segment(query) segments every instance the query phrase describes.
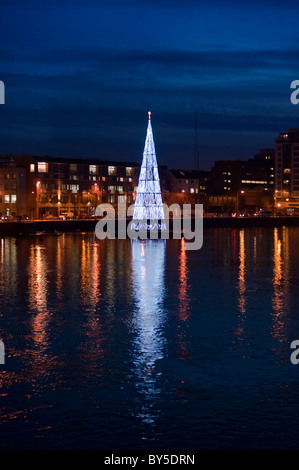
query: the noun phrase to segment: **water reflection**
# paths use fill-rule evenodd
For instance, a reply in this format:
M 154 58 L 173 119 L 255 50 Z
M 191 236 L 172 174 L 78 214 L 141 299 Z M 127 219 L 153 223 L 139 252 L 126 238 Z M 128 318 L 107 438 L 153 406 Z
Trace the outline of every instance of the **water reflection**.
M 235 330 L 235 334 L 240 338 L 238 339 L 243 339 L 244 335 L 244 327 L 246 316 L 246 259 L 245 238 L 245 234 L 243 228 L 239 233 L 239 260 L 238 279 L 237 287 L 238 293 L 238 304 L 239 316 L 238 314 L 239 321 L 237 329 Z
M 239 237 L 239 265 L 238 286 L 239 298 L 238 300 L 239 310 L 243 316 L 246 312 L 246 283 L 245 279 L 246 269 L 245 264 L 246 258 L 245 243 L 244 230 L 240 230 Z
M 164 284 L 165 252 L 166 244 L 165 240 L 146 240 L 142 241 L 137 239 L 132 241 L 132 260 L 133 292 L 135 303 L 132 324 L 135 334 L 133 354 L 134 367 L 137 378 L 136 385 L 142 397 L 137 416 L 141 417 L 144 422 L 152 424 L 155 420 L 157 411 L 154 406 L 158 399 L 161 391 L 157 383 L 159 373 L 156 370 L 156 361 L 165 357 L 163 352 L 165 341 L 163 328 L 165 319 L 165 313 L 163 307 L 163 302 L 165 290 Z
M 46 349 L 47 346 L 47 325 L 49 321 L 49 313 L 47 303 L 48 291 L 47 284 L 48 284 L 47 277 L 47 263 L 45 249 L 39 245 L 32 245 L 30 253 L 29 266 L 28 291 L 28 303 L 31 311 L 36 313 L 32 318 L 32 336 L 36 345 Z
M 285 227 L 282 228 L 282 238 L 277 228 L 274 229 L 274 243 L 273 266 L 273 285 L 274 291 L 272 303 L 274 312 L 273 317 L 273 325 L 272 334 L 275 339 L 280 342 L 285 341 L 285 322 L 286 310 L 288 309 L 289 289 L 289 234 Z
M 191 358 L 188 348 L 188 342 L 187 337 L 186 330 L 189 326 L 188 323 L 189 315 L 190 301 L 188 275 L 187 256 L 185 246 L 185 240 L 186 239 L 182 238 L 179 259 L 179 277 L 178 300 L 178 318 L 180 322 L 178 326 L 178 341 L 180 349 L 180 359 Z
M 99 257 L 99 248 L 98 244 L 89 242 L 91 241 L 83 238 L 81 246 L 81 255 L 80 278 L 80 291 L 82 302 L 86 309 L 93 311 L 95 310 L 99 301 L 101 295 L 100 286 L 100 273 L 101 265 Z

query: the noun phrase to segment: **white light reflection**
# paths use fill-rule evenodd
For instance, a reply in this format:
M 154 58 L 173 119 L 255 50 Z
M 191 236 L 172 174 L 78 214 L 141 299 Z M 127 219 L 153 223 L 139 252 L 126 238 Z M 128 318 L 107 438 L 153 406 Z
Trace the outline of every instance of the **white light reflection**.
M 133 290 L 135 301 L 135 307 L 132 322 L 133 329 L 136 335 L 134 342 L 133 353 L 134 371 L 137 376 L 136 384 L 138 391 L 142 394 L 141 409 L 137 414 L 145 423 L 153 423 L 157 416 L 158 410 L 156 405 L 160 395 L 160 391 L 157 380 L 159 374 L 156 369 L 156 361 L 164 358 L 164 347 L 165 341 L 163 328 L 165 319 L 165 312 L 163 308 L 163 302 L 165 290 L 164 285 L 165 253 L 165 240 L 142 240 L 136 239 L 131 242 L 132 250 Z

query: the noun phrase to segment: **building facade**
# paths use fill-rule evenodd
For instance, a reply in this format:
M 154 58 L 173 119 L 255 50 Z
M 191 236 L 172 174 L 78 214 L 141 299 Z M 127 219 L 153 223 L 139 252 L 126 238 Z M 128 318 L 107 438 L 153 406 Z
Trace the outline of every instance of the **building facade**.
M 14 159 L 10 158 L 0 160 L 0 218 L 3 219 L 21 216 L 29 211 L 27 193 L 27 180 L 26 169 L 18 166 Z
M 292 128 L 286 133 L 280 133 L 279 137 L 275 140 L 275 207 L 276 211 L 286 213 L 294 211 L 299 211 L 299 128 Z
M 67 216 L 72 217 L 92 217 L 98 204 L 107 203 L 117 206 L 118 199 L 130 206 L 134 201 L 140 166 L 132 162 L 119 162 L 96 159 L 78 159 L 47 157 L 11 157 L 9 165 L 14 169 L 9 172 L 15 176 L 15 186 L 11 188 L 9 193 L 3 189 L 4 200 L 8 201 L 10 195 L 10 205 L 16 200 L 18 204 L 15 208 L 11 205 L 8 210 L 15 215 L 33 218 L 46 218 Z M 3 168 L 0 172 L 5 175 L 8 170 L 7 161 L 2 161 Z M 4 206 L 3 210 L 7 213 L 8 207 Z M 15 189 L 16 194 L 12 193 Z

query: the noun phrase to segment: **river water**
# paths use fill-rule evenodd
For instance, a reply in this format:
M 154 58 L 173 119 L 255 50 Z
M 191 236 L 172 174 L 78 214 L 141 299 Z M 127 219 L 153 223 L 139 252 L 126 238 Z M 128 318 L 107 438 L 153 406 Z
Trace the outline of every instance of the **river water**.
M 0 239 L 0 338 L 5 346 L 5 364 L 0 366 L 0 449 L 288 449 L 297 448 L 299 431 L 299 367 L 290 362 L 290 343 L 299 338 L 299 228 L 209 229 L 204 231 L 203 247 L 197 251 L 185 251 L 184 239 L 163 241 L 97 240 L 94 233 L 75 233 Z

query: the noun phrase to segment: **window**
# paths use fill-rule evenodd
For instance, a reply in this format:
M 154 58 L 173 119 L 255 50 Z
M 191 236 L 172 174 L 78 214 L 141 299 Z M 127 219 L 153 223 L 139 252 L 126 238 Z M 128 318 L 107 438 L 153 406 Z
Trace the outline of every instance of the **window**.
M 132 176 L 132 167 L 126 167 L 126 176 Z
M 190 193 L 194 193 L 194 191 L 195 193 L 194 188 L 190 188 Z
M 5 203 L 9 203 L 10 201 L 10 196 L 9 195 L 5 195 L 5 200 L 4 198 Z
M 35 164 L 30 164 L 30 172 L 33 172 L 31 173 L 35 172 Z
M 123 187 L 124 186 L 117 186 L 117 190 L 119 193 L 123 193 L 124 192 Z
M 10 174 L 5 174 L 5 179 L 10 179 Z
M 114 186 L 108 186 L 108 191 L 113 194 L 115 191 L 116 187 Z
M 46 173 L 48 170 L 48 164 L 44 162 L 38 162 L 38 172 L 41 173 Z
M 79 185 L 73 184 L 72 185 L 71 183 L 70 188 L 73 193 L 76 193 L 79 189 Z
M 114 166 L 108 166 L 108 175 L 116 175 L 116 167 Z
M 17 197 L 16 195 L 11 195 L 11 203 L 16 203 Z
M 89 165 L 89 173 L 95 175 L 96 173 L 96 165 Z
M 70 164 L 70 171 L 72 172 L 76 172 L 77 170 L 77 164 Z

